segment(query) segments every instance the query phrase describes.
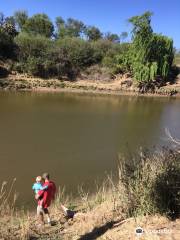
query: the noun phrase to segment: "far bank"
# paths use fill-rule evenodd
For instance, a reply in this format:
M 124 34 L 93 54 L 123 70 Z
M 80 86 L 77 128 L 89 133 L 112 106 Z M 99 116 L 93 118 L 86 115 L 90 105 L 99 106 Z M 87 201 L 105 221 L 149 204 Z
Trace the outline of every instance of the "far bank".
M 11 74 L 6 78 L 0 78 L 0 89 L 7 91 L 24 91 L 47 92 L 65 92 L 86 93 L 112 95 L 120 95 L 143 96 L 153 96 L 180 97 L 180 80 L 179 76 L 174 83 L 167 82 L 164 86 L 159 87 L 155 87 L 147 91 L 138 87 L 137 83 L 134 83 L 132 79 L 125 75 L 118 75 L 115 79 L 109 80 L 103 80 L 95 79 L 97 80 L 85 79 L 80 79 L 80 78 L 75 81 L 62 80 L 56 79 L 45 79 L 33 77 L 29 76 L 25 74 L 19 74 L 13 73 L 15 74 Z

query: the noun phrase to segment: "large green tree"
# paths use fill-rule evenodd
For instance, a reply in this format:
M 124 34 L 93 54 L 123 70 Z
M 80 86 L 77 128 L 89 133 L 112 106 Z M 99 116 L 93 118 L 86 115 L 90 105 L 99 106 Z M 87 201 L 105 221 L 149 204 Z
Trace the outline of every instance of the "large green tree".
M 151 26 L 151 20 L 152 12 L 146 12 L 140 16 L 135 16 L 129 19 L 129 22 L 133 25 L 132 34 L 132 43 L 130 48 L 128 57 L 126 59 L 127 64 L 129 64 L 130 68 L 135 79 L 141 82 L 147 82 L 155 79 L 158 75 L 163 78 L 167 78 L 170 71 L 173 59 L 173 43 L 172 39 L 168 38 L 168 37 L 153 33 L 153 30 Z
M 102 34 L 100 30 L 98 30 L 100 29 L 94 26 L 88 26 L 87 28 L 86 26 L 85 33 L 85 34 L 88 40 L 91 41 L 96 41 L 102 38 Z
M 16 25 L 18 30 L 20 31 L 24 28 L 23 27 L 28 19 L 28 15 L 26 11 L 17 11 L 14 13 L 14 17 Z
M 118 34 L 110 33 L 112 32 L 107 32 L 104 37 L 105 39 L 115 43 L 119 43 L 120 41 L 120 36 L 119 38 Z
M 56 20 L 56 24 L 57 34 L 56 32 L 57 38 L 72 37 L 81 37 L 83 35 L 85 28 L 85 26 L 83 22 L 72 18 L 68 18 L 66 22 L 62 17 L 57 17 Z
M 128 36 L 128 32 L 124 31 L 122 33 L 121 31 L 120 38 L 121 42 L 123 42 Z
M 29 18 L 28 18 L 23 26 L 23 31 L 24 31 L 31 34 L 38 35 L 38 34 L 48 38 L 52 37 L 54 29 L 53 23 L 50 21 L 49 17 L 45 14 L 36 14 Z
M 83 32 L 85 28 L 85 26 L 83 22 L 72 18 L 68 18 L 67 21 L 66 25 L 67 33 L 69 37 L 80 37 Z

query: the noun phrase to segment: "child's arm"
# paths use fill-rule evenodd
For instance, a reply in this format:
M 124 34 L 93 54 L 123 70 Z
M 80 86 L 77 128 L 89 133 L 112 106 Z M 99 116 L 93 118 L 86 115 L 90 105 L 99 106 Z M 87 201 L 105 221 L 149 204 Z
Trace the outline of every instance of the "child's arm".
M 46 190 L 48 187 L 49 186 L 41 186 L 40 190 Z

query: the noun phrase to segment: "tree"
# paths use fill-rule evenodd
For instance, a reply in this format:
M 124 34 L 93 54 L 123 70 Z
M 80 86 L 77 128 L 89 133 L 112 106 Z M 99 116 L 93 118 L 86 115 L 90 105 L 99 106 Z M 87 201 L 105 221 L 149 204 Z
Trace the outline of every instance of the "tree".
M 30 19 L 29 17 L 23 26 L 23 31 L 24 31 L 31 34 L 38 35 L 38 34 L 44 36 L 48 38 L 52 37 L 53 31 L 54 31 L 54 27 L 48 16 L 45 14 L 34 14 Z
M 4 19 L 5 19 L 4 15 L 1 11 L 0 13 L 0 27 L 2 27 L 4 23 Z
M 4 31 L 10 36 L 13 38 L 17 35 L 17 31 L 15 25 L 15 20 L 13 16 L 5 18 L 3 26 Z
M 102 38 L 102 34 L 98 28 L 94 26 L 88 26 L 90 27 L 86 27 L 85 32 L 85 34 L 88 40 L 91 41 L 97 41 L 97 40 Z
M 6 32 L 5 31 L 1 26 L 0 29 L 0 58 L 4 59 L 9 58 L 15 57 L 14 56 L 15 44 L 14 44 L 12 36 L 11 36 Z
M 128 37 L 128 33 L 126 32 L 122 32 L 120 35 L 120 39 L 122 42 Z
M 129 21 L 133 25 L 132 34 L 132 39 L 133 41 L 130 48 L 129 53 L 125 61 L 130 65 L 130 69 L 135 79 L 141 82 L 147 82 L 155 79 L 157 75 L 158 75 L 165 79 L 168 75 L 172 64 L 173 56 L 173 41 L 167 37 L 162 35 L 154 34 L 151 25 L 151 20 L 152 12 L 145 12 L 143 15 L 130 18 Z
M 0 57 L 3 58 L 10 58 L 14 57 L 14 53 L 15 47 L 14 41 L 13 41 L 15 36 L 17 35 L 17 31 L 16 31 L 14 19 L 13 17 L 9 17 L 5 18 L 4 16 L 5 15 L 1 13 L 0 16 Z
M 115 43 L 119 43 L 120 42 L 120 38 L 117 34 L 113 34 L 113 33 L 108 32 L 106 33 L 104 38 L 110 41 Z
M 23 27 L 28 19 L 28 15 L 26 11 L 17 11 L 14 13 L 14 17 L 17 28 L 19 31 L 23 29 Z
M 85 26 L 83 22 L 72 18 L 68 18 L 66 22 L 64 20 L 62 17 L 58 17 L 57 16 L 56 21 L 57 34 L 56 34 L 58 38 L 71 37 L 78 37 L 82 36 L 83 33 L 85 29 Z
M 68 18 L 66 23 L 67 35 L 67 36 L 72 37 L 80 37 L 83 32 L 85 28 L 85 26 L 83 22 L 72 18 Z

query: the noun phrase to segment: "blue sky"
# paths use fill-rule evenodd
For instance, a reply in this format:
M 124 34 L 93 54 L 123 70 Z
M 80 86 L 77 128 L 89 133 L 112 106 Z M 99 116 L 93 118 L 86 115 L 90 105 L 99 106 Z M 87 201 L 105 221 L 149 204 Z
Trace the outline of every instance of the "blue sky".
M 119 34 L 123 31 L 127 31 L 130 32 L 131 27 L 129 23 L 128 25 L 127 19 L 132 16 L 142 14 L 144 11 L 149 10 L 155 14 L 152 18 L 152 25 L 155 32 L 164 34 L 174 39 L 174 47 L 180 49 L 180 29 L 179 25 L 180 21 L 180 0 L 110 0 L 0 0 L 0 12 L 3 12 L 6 16 L 11 15 L 17 10 L 27 10 L 30 16 L 31 14 L 43 12 L 49 15 L 53 22 L 56 16 L 61 16 L 65 19 L 69 17 L 75 18 L 81 20 L 88 25 L 95 25 L 100 28 L 104 32 L 111 31 Z

